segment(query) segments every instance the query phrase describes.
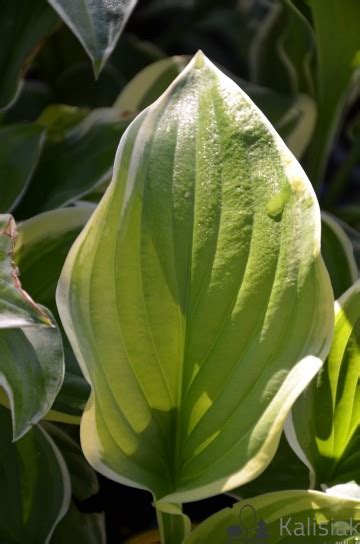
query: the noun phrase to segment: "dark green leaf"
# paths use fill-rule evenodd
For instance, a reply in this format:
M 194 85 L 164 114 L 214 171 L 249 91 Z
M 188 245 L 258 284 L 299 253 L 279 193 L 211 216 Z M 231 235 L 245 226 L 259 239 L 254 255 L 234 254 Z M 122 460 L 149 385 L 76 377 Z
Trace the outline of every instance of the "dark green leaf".
M 103 109 L 93 111 L 79 124 L 67 131 L 63 139 L 59 141 L 47 141 L 37 168 L 31 181 L 30 187 L 17 211 L 19 217 L 30 217 L 41 211 L 49 210 L 66 205 L 84 195 L 111 177 L 115 152 L 121 137 L 128 123 L 120 120 L 113 109 Z
M 2 0 L 0 4 L 1 11 L 0 24 L 1 47 L 0 52 L 0 71 L 1 75 L 0 86 L 0 110 L 8 106 L 14 100 L 19 89 L 19 82 L 21 73 L 24 69 L 24 63 L 29 63 L 29 56 L 33 55 L 40 43 L 56 26 L 59 20 L 56 14 L 44 0 Z
M 11 212 L 25 192 L 38 161 L 45 137 L 45 130 L 34 124 L 19 124 L 0 128 L 0 213 Z
M 22 223 L 19 227 L 19 236 L 16 246 L 15 259 L 21 270 L 23 284 L 26 289 L 33 293 L 34 297 L 45 306 L 49 307 L 56 317 L 58 317 L 55 301 L 55 292 L 59 276 L 69 250 L 74 241 L 92 214 L 94 207 L 89 205 L 85 207 L 76 207 L 56 210 L 42 214 Z M 63 386 L 54 404 L 54 410 L 61 413 L 76 416 L 81 414 L 89 394 L 89 387 L 80 370 L 67 338 L 63 334 L 66 370 Z
M 334 292 L 336 298 L 340 297 L 359 277 L 358 268 L 355 259 L 352 244 L 346 233 L 337 219 L 328 213 L 322 212 L 322 254 L 331 279 Z

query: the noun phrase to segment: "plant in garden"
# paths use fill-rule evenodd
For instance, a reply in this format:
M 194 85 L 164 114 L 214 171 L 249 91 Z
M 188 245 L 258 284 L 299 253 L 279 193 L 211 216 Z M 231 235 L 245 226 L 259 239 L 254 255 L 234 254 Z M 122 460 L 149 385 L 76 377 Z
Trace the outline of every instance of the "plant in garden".
M 350 153 L 335 170 L 325 169 L 348 104 L 357 102 L 360 43 L 360 9 L 357 0 L 308 1 L 298 0 L 254 1 L 252 6 L 234 2 L 172 1 L 166 6 L 158 2 L 114 1 L 19 0 L 5 6 L 1 22 L 0 143 L 0 544 L 80 542 L 99 544 L 112 541 L 111 526 L 102 513 L 106 499 L 95 472 L 122 485 L 122 501 L 126 504 L 128 486 L 140 489 L 153 504 L 159 530 L 128 541 L 173 544 L 247 542 L 351 542 L 360 532 L 359 419 L 359 316 L 359 207 L 348 199 L 347 186 L 359 156 L 358 117 L 349 124 Z M 234 504 L 196 525 L 187 504 L 223 494 Z M 131 536 L 118 504 L 116 543 Z M 159 27 L 159 36 L 143 42 L 144 21 Z M 212 52 L 215 64 L 203 54 L 170 56 L 173 52 L 188 53 L 200 46 Z M 210 47 L 212 31 L 224 37 L 225 46 Z M 118 40 L 131 13 L 130 25 L 138 39 L 127 32 Z M 140 533 L 143 511 L 134 508 Z M 92 61 L 91 69 L 76 37 Z M 227 63 L 226 47 L 233 55 L 233 63 Z M 327 31 L 339 24 L 330 41 Z M 20 81 L 26 67 L 31 77 Z M 235 69 L 248 61 L 249 70 Z

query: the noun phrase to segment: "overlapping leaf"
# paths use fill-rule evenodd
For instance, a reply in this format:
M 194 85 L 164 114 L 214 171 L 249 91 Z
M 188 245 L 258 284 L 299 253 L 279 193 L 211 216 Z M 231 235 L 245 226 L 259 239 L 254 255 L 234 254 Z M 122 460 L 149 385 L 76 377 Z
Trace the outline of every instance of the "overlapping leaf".
M 360 536 L 358 529 L 358 523 L 360 519 L 360 501 L 339 496 L 334 496 L 312 491 L 285 491 L 276 493 L 271 493 L 238 503 L 232 508 L 225 509 L 215 514 L 199 525 L 189 537 L 185 540 L 183 544 L 225 544 L 244 541 L 265 542 L 289 544 L 297 543 L 302 544 L 318 544 L 325 541 L 329 544 L 335 544 L 339 542 L 355 543 L 356 536 Z
M 45 147 L 40 161 L 31 182 L 29 189 L 18 210 L 19 217 L 31 217 L 37 213 L 66 205 L 80 197 L 111 177 L 113 160 L 119 140 L 128 123 L 124 121 L 120 121 L 112 109 L 101 109 L 92 111 L 82 122 L 67 131 L 62 139 L 58 141 L 48 141 Z
M 45 213 L 23 222 L 19 227 L 19 235 L 16 246 L 15 259 L 21 270 L 22 284 L 39 302 L 50 309 L 57 319 L 57 310 L 55 300 L 56 286 L 69 249 L 93 212 L 94 206 L 60 209 Z M 63 335 L 66 371 L 62 388 L 52 409 L 61 414 L 50 413 L 52 418 L 63 419 L 60 414 L 77 417 L 81 415 L 89 394 L 89 387 L 82 374 L 72 350 L 65 335 Z M 76 422 L 75 418 L 70 420 Z
M 12 443 L 11 414 L 6 408 L 0 406 L 0 434 L 1 438 L 0 459 L 0 541 L 7 544 L 41 543 L 48 544 L 55 527 L 67 511 L 70 500 L 70 480 L 66 466 L 55 444 L 41 427 L 35 426 L 27 435 L 16 442 Z
M 294 5 L 291 0 L 282 0 L 272 3 L 267 17 L 260 26 L 257 34 L 254 40 L 251 52 L 251 77 L 257 83 L 284 93 L 296 93 L 301 92 L 312 95 L 314 94 L 313 70 L 313 64 L 315 56 L 315 40 L 314 33 L 308 21 Z
M 360 396 L 359 383 L 360 361 L 360 283 L 359 281 L 337 301 L 335 308 L 335 333 L 330 353 L 326 362 L 317 379 L 295 404 L 292 420 L 287 429 L 289 439 L 296 452 L 306 460 L 315 474 L 317 485 L 331 486 L 335 484 L 354 481 L 360 484 L 360 435 L 359 431 L 360 415 Z
M 18 438 L 27 432 L 32 425 L 40 420 L 49 410 L 61 386 L 64 373 L 64 359 L 60 333 L 50 312 L 45 308 L 36 304 L 22 288 L 18 276 L 18 271 L 13 262 L 13 253 L 16 236 L 16 228 L 14 220 L 8 215 L 0 215 L 0 384 L 1 402 L 11 405 L 14 437 Z M 6 396 L 1 388 L 5 390 Z
M 59 20 L 56 14 L 50 6 L 43 0 L 34 0 L 30 2 L 27 0 L 13 0 L 1 2 L 0 34 L 1 35 L 0 68 L 1 75 L 0 90 L 0 110 L 9 106 L 16 97 L 19 87 L 19 81 L 23 70 L 29 56 L 33 55 L 42 40 L 54 29 Z
M 354 284 L 359 277 L 358 267 L 354 255 L 352 244 L 346 233 L 339 222 L 332 216 L 326 212 L 322 212 L 322 240 L 321 249 L 323 257 L 331 279 L 334 292 L 336 298 L 340 297 L 344 292 Z
M 47 0 L 78 38 L 84 47 L 92 61 L 95 75 L 98 75 L 112 52 L 121 33 L 138 0 L 83 0 L 80 2 L 73 2 L 73 0 Z
M 291 153 L 247 96 L 200 53 L 160 99 L 136 118 L 124 135 L 117 156 L 114 177 L 109 189 L 67 258 L 58 289 L 58 306 L 63 323 L 83 370 L 92 386 L 92 394 L 82 420 L 82 446 L 89 461 L 101 472 L 121 482 L 150 489 L 164 508 L 166 503 L 188 501 L 226 491 L 254 479 L 269 464 L 277 448 L 285 418 L 294 401 L 316 373 L 327 353 L 332 327 L 332 295 L 329 280 L 320 255 L 320 213 L 309 182 Z
M 103 514 L 88 514 L 80 513 L 75 501 L 84 501 L 99 491 L 97 476 L 85 459 L 78 443 L 65 432 L 55 425 L 47 423 L 43 423 L 44 428 L 54 441 L 61 453 L 69 471 L 71 482 L 72 495 L 75 500 L 71 502 L 70 507 L 66 514 L 55 529 L 51 544 L 68 544 L 68 542 L 75 542 L 78 544 L 106 544 L 104 518 Z

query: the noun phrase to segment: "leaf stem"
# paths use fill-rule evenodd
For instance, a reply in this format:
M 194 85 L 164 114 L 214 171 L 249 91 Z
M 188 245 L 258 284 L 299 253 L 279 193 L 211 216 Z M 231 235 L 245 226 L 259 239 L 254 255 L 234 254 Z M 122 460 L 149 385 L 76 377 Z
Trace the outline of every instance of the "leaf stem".
M 178 504 L 162 504 L 160 507 L 158 502 L 155 505 L 160 534 L 160 540 L 161 544 L 181 544 L 185 538 L 190 532 L 191 524 L 189 518 L 182 513 L 182 505 Z

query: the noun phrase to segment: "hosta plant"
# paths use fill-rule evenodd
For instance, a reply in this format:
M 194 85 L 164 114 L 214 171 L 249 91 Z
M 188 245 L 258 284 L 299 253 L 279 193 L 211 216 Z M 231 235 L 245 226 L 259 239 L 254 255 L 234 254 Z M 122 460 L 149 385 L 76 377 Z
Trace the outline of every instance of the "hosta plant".
M 0 351 L 0 544 L 211 543 L 353 543 L 360 539 L 359 403 L 360 209 L 352 192 L 360 155 L 358 87 L 360 12 L 358 1 L 282 0 L 243 2 L 100 0 L 16 0 L 3 6 L 0 29 Z

